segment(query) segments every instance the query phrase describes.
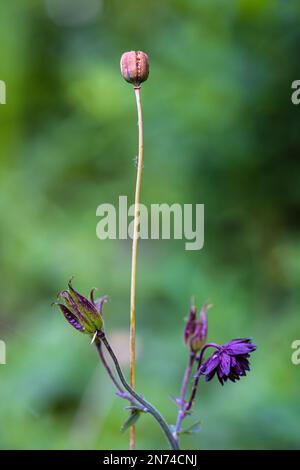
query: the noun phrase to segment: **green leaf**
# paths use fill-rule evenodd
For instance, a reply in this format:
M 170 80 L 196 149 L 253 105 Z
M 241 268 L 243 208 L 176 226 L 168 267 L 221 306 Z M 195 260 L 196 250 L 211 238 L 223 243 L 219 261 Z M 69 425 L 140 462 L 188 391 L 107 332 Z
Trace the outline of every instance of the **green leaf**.
M 132 410 L 138 410 L 138 411 L 147 413 L 148 412 L 146 408 L 143 406 L 137 403 L 136 403 L 132 405 L 130 405 L 125 407 L 125 409 Z
M 122 433 L 123 433 L 129 428 L 136 423 L 140 416 L 142 412 L 143 411 L 132 406 L 132 411 L 131 413 L 122 426 L 120 430 L 121 432 Z
M 200 423 L 201 425 L 201 421 L 199 420 L 198 420 L 187 428 L 179 432 L 178 434 L 191 434 L 200 432 L 201 428 Z

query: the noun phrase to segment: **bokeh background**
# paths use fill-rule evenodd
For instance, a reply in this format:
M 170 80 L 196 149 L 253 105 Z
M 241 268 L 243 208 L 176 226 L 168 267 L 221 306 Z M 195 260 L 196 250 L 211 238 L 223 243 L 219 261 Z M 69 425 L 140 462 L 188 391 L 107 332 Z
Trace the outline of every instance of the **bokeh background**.
M 192 294 L 199 306 L 207 300 L 215 305 L 209 314 L 209 340 L 224 342 L 239 336 L 252 336 L 258 346 L 249 376 L 236 384 L 202 383 L 193 415 L 203 423 L 201 433 L 181 440 L 186 449 L 299 449 L 300 423 L 300 368 L 291 363 L 291 342 L 299 338 L 300 257 L 299 108 L 291 103 L 291 81 L 299 79 L 300 9 L 297 1 L 237 0 L 154 0 L 150 2 L 111 0 L 18 0 L 0 3 L 0 78 L 7 84 L 7 104 L 0 107 L 1 163 L 1 234 L 0 259 L 1 273 L 0 338 L 7 343 L 7 364 L 0 366 L 0 449 L 127 449 L 129 436 L 118 431 L 127 414 L 100 365 L 96 354 L 85 336 L 76 334 L 50 304 L 72 275 L 77 289 L 86 294 L 94 285 L 112 298 L 105 307 L 106 329 L 128 374 L 128 344 L 131 241 L 99 241 L 96 237 L 96 207 L 103 202 L 117 203 L 120 194 L 133 203 L 136 170 L 134 160 L 137 150 L 136 110 L 132 88 L 119 77 L 120 53 L 130 49 L 147 51 L 151 62 L 151 76 L 142 89 L 145 132 L 145 157 L 142 194 L 143 203 L 205 203 L 205 247 L 200 251 L 184 251 L 184 241 L 141 241 L 138 261 L 137 312 L 138 348 L 137 389 L 162 410 L 170 423 L 175 422 L 176 408 L 170 397 L 178 395 L 187 354 L 181 337 Z M 145 416 L 137 425 L 137 448 L 164 449 L 165 440 L 151 417 Z

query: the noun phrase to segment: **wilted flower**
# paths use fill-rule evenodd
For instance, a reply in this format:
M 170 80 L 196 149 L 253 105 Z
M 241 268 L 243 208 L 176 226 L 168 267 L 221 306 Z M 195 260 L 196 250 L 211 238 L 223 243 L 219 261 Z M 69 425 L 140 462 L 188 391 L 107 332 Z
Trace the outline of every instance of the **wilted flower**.
M 184 333 L 184 341 L 194 353 L 197 353 L 205 343 L 206 341 L 208 325 L 207 322 L 207 312 L 211 305 L 204 304 L 201 310 L 200 315 L 198 320 L 197 317 L 196 307 L 192 304 L 190 307 L 189 317 L 187 321 Z
M 251 342 L 251 339 L 247 338 L 241 338 L 232 340 L 224 345 L 211 344 L 216 350 L 205 362 L 200 368 L 198 372 L 198 376 L 202 374 L 206 376 L 206 381 L 210 380 L 217 374 L 218 379 L 222 385 L 229 379 L 234 382 L 240 379 L 240 377 L 246 375 L 246 371 L 250 370 L 248 358 L 250 357 L 250 353 L 256 350 L 256 345 Z
M 68 284 L 68 289 L 60 292 L 58 298 L 63 300 L 64 304 L 59 302 L 54 303 L 58 305 L 67 321 L 78 331 L 89 334 L 92 336 L 103 328 L 102 307 L 107 298 L 105 295 L 97 300 L 94 300 L 94 288 L 90 294 L 90 300 L 78 293 L 72 286 L 71 281 Z

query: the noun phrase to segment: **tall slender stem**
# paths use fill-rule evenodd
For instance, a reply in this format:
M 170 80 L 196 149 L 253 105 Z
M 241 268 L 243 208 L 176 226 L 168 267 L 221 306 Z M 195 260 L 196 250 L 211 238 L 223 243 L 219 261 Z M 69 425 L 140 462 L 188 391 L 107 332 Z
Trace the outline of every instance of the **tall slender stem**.
M 134 221 L 132 251 L 131 278 L 130 309 L 130 385 L 133 390 L 135 387 L 135 335 L 136 313 L 136 270 L 138 246 L 139 211 L 142 172 L 143 164 L 143 131 L 142 112 L 140 94 L 140 87 L 136 87 L 134 88 L 136 99 L 138 118 L 138 130 L 139 134 L 137 174 L 136 183 L 135 200 Z M 131 426 L 130 431 L 130 449 L 135 449 L 135 430 L 134 426 Z
M 171 449 L 178 450 L 179 448 L 177 440 L 174 437 L 167 423 L 159 411 L 144 398 L 137 394 L 127 382 L 120 366 L 118 360 L 113 351 L 104 333 L 99 331 L 98 340 L 102 341 L 113 361 L 119 378 L 122 384 L 126 390 L 130 393 L 132 397 L 144 407 L 147 411 L 150 414 L 154 417 L 160 426 L 164 433 L 170 445 Z
M 182 383 L 180 398 L 179 408 L 177 420 L 175 428 L 174 435 L 175 439 L 178 440 L 178 434 L 180 431 L 182 423 L 183 420 L 186 415 L 186 405 L 185 400 L 188 384 L 190 378 L 193 365 L 196 357 L 195 353 L 191 352 L 189 358 L 188 364 L 186 368 Z

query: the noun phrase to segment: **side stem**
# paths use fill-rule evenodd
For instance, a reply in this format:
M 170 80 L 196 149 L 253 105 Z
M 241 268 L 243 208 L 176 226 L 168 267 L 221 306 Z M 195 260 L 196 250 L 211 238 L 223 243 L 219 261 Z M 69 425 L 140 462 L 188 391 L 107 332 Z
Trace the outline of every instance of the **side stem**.
M 135 392 L 127 382 L 120 366 L 118 360 L 113 351 L 104 333 L 100 331 L 98 337 L 100 341 L 102 341 L 114 363 L 118 376 L 121 382 L 124 387 L 136 401 L 140 403 L 156 420 L 160 426 L 164 433 L 170 445 L 171 449 L 178 450 L 179 448 L 177 440 L 174 437 L 167 423 L 163 417 L 158 410 L 145 399 Z
M 136 270 L 138 246 L 139 211 L 142 172 L 143 164 L 143 129 L 142 112 L 140 94 L 140 87 L 134 87 L 137 107 L 138 119 L 139 145 L 138 143 L 138 159 L 136 185 L 135 198 L 134 222 L 132 248 L 131 279 L 130 306 L 130 385 L 133 390 L 135 387 L 135 335 L 136 313 L 135 303 L 136 293 Z M 134 426 L 131 426 L 130 431 L 130 449 L 135 449 L 135 430 Z
M 186 413 L 192 408 L 194 402 L 198 387 L 199 381 L 201 376 L 200 369 L 201 366 L 203 361 L 204 353 L 206 349 L 212 347 L 218 349 L 218 345 L 214 343 L 208 343 L 202 347 L 201 351 L 197 360 L 198 364 L 194 382 L 191 394 L 188 402 L 185 409 Z
M 193 365 L 196 357 L 195 353 L 191 352 L 189 358 L 188 364 L 186 368 L 182 383 L 181 391 L 179 400 L 180 400 L 179 404 L 179 408 L 177 420 L 175 428 L 174 435 L 175 438 L 178 442 L 178 434 L 180 431 L 182 423 L 183 420 L 186 415 L 186 405 L 185 400 L 188 384 L 190 378 Z
M 99 356 L 108 374 L 115 386 L 117 390 L 117 395 L 122 398 L 132 401 L 131 397 L 132 396 L 125 392 L 116 379 L 108 363 L 107 362 L 103 352 L 102 345 L 101 341 L 97 338 L 96 337 L 95 344 L 96 348 L 99 354 Z

